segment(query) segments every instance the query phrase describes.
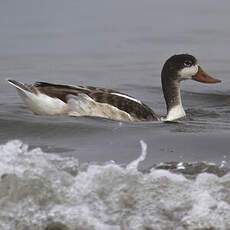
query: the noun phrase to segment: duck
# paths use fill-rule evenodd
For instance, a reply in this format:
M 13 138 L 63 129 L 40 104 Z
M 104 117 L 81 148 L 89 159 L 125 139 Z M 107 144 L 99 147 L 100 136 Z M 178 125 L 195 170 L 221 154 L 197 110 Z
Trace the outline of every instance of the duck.
M 25 84 L 8 78 L 8 82 L 16 88 L 20 97 L 21 97 L 27 107 L 36 115 L 64 115 L 80 117 L 81 116 L 89 116 L 105 118 L 120 121 L 174 121 L 186 116 L 185 111 L 183 107 L 181 98 L 180 85 L 182 81 L 189 80 L 212 84 L 221 82 L 222 81 L 207 74 L 201 67 L 195 57 L 189 54 L 176 54 L 167 59 L 164 64 L 161 73 L 161 77 L 162 89 L 166 105 L 166 116 L 161 116 L 157 114 L 148 106 L 140 100 L 129 95 L 115 90 L 91 86 L 73 85 L 57 84 L 45 82 L 36 82 L 33 84 Z

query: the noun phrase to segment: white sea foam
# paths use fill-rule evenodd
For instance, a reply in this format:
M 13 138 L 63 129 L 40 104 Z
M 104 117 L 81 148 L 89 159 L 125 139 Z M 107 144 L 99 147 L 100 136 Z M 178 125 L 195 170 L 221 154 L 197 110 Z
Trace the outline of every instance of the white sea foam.
M 199 174 L 195 180 L 186 179 L 183 175 L 175 174 L 165 170 L 157 170 L 153 169 L 148 173 L 141 173 L 137 168 L 140 161 L 144 160 L 147 146 L 142 141 L 142 153 L 140 158 L 130 163 L 126 168 L 112 162 L 103 165 L 91 164 L 83 171 L 79 169 L 77 160 L 72 158 L 64 158 L 54 154 L 46 153 L 39 149 L 29 150 L 28 146 L 19 141 L 11 141 L 0 147 L 0 204 L 1 208 L 0 217 L 0 229 L 9 230 L 15 229 L 20 230 L 26 229 L 37 230 L 44 230 L 48 226 L 52 229 L 58 229 L 83 230 L 129 230 L 152 229 L 230 229 L 230 198 L 229 194 L 230 188 L 230 174 L 220 177 L 208 173 Z

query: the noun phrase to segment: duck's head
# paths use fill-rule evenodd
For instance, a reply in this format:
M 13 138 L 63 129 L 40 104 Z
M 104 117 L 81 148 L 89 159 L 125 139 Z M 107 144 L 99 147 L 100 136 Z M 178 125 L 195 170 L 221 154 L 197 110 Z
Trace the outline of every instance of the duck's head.
M 162 83 L 162 87 L 166 103 L 167 109 L 167 115 L 166 120 L 171 121 L 179 118 L 185 116 L 185 113 L 182 104 L 180 94 L 180 82 L 183 80 L 193 80 L 204 83 L 217 83 L 221 82 L 221 81 L 212 77 L 205 72 L 200 66 L 194 56 L 187 54 L 180 54 L 178 55 L 174 55 L 167 60 L 164 65 L 162 71 L 161 75 Z
M 180 54 L 178 55 L 174 55 L 169 58 L 165 63 L 162 70 L 162 73 L 166 77 L 176 81 L 189 80 L 189 79 L 204 83 L 217 83 L 222 82 L 219 80 L 214 78 L 209 75 L 202 69 L 198 63 L 196 58 L 194 56 L 187 54 Z M 163 72 L 166 72 L 165 75 Z

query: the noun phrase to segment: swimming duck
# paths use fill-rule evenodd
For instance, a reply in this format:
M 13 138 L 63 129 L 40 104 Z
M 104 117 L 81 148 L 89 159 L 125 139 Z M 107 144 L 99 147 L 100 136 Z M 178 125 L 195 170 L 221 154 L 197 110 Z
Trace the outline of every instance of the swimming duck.
M 32 85 L 23 84 L 14 80 L 8 80 L 8 82 L 16 88 L 23 101 L 34 114 L 41 115 L 63 115 L 63 114 L 71 116 L 91 116 L 108 118 L 110 119 L 124 121 L 157 121 L 161 120 L 166 121 L 173 121 L 185 116 L 185 112 L 182 105 L 180 90 L 180 85 L 181 81 L 189 79 L 205 83 L 217 83 L 221 81 L 210 76 L 202 70 L 195 57 L 194 56 L 187 54 L 172 55 L 165 63 L 162 69 L 161 76 L 162 88 L 166 104 L 167 112 L 166 116 L 162 117 L 154 113 L 152 109 L 138 99 L 123 93 L 110 89 L 88 86 L 75 85 L 77 86 L 48 83 L 46 82 L 37 82 Z

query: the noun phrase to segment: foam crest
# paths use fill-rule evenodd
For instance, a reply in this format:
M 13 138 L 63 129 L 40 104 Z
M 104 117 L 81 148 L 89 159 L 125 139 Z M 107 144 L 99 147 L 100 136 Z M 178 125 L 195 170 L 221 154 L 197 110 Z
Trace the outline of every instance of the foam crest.
M 19 141 L 12 141 L 0 146 L 0 203 L 1 207 L 0 218 L 0 229 L 9 230 L 14 229 L 21 230 L 28 229 L 39 230 L 43 229 L 50 230 L 58 229 L 81 230 L 120 230 L 159 229 L 230 229 L 230 198 L 229 194 L 230 174 L 219 177 L 213 174 L 201 173 L 194 179 L 189 179 L 180 174 L 176 174 L 166 170 L 153 169 L 147 173 L 138 172 L 138 164 L 145 159 L 147 152 L 147 145 L 142 141 L 142 153 L 138 159 L 123 167 L 113 162 L 106 163 L 103 165 L 91 164 L 84 170 L 79 170 L 77 159 L 61 157 L 55 154 L 46 153 L 38 148 L 30 150 L 28 146 Z M 75 173 L 71 172 L 73 168 Z
M 138 159 L 135 160 L 128 164 L 126 168 L 129 172 L 130 171 L 136 172 L 138 170 L 138 166 L 140 163 L 141 162 L 145 160 L 147 153 L 147 144 L 142 140 L 140 140 L 141 148 L 141 154 Z

